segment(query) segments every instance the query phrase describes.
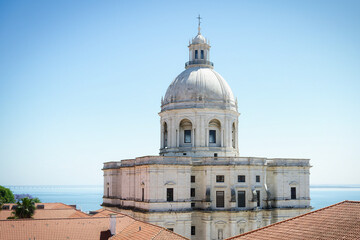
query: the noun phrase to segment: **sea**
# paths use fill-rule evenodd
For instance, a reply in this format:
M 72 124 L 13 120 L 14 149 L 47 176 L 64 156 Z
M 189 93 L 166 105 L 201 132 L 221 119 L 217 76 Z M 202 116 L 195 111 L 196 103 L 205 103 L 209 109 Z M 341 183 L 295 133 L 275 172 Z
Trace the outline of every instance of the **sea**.
M 60 202 L 71 205 L 76 205 L 78 209 L 87 212 L 97 210 L 101 208 L 103 192 L 103 186 L 95 185 L 68 185 L 64 186 L 54 185 L 28 185 L 26 186 L 5 186 L 11 189 L 14 194 L 29 194 L 33 197 L 38 197 L 43 202 Z M 311 206 L 312 206 L 314 210 L 321 208 L 346 200 L 360 201 L 360 185 L 314 185 L 310 187 Z

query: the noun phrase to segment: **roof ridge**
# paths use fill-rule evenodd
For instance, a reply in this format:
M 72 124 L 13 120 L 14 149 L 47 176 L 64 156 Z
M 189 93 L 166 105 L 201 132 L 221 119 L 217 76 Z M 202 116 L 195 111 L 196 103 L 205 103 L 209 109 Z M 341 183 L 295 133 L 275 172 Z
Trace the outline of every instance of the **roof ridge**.
M 76 214 L 84 214 L 88 217 L 91 217 L 91 215 L 86 213 L 79 210 L 75 210 L 75 211 L 71 216 L 75 215 Z
M 98 219 L 102 218 L 104 219 L 108 219 L 109 217 L 105 216 L 107 217 L 88 217 L 90 218 L 85 217 L 69 218 L 70 217 L 56 218 L 47 218 L 37 219 L 31 218 L 15 219 L 6 219 L 0 220 L 0 222 L 3 221 L 35 221 L 54 220 L 52 221 L 61 220 L 77 220 L 81 219 L 85 220 L 94 219 Z
M 118 232 L 118 234 L 123 233 L 121 232 L 125 231 L 125 229 L 129 228 L 129 227 L 137 222 L 135 221 L 137 220 L 133 219 L 134 221 L 129 224 L 122 229 L 122 230 Z M 116 237 L 117 233 L 115 231 L 115 235 L 112 236 Z
M 160 228 L 160 230 L 158 234 L 157 235 L 161 232 L 165 230 L 166 231 L 170 233 L 174 234 L 180 237 L 183 237 L 185 239 L 189 239 L 181 235 L 169 230 L 164 227 L 162 227 L 158 225 L 153 224 L 148 222 L 136 219 L 133 217 L 126 214 L 121 213 L 119 213 L 123 215 L 123 217 L 128 217 L 134 220 L 134 222 L 133 222 L 127 226 L 121 231 L 118 233 L 120 233 L 130 226 L 131 225 L 137 223 L 135 222 L 143 223 L 147 225 L 156 226 L 154 227 Z M 111 211 L 116 212 L 116 211 L 111 210 Z M 115 235 L 116 237 L 116 234 Z
M 354 203 L 356 203 L 360 204 L 360 201 L 350 200 L 345 200 L 342 202 Z
M 167 228 L 155 225 L 156 226 L 161 228 L 160 231 L 151 239 L 154 239 L 161 233 L 165 231 L 166 232 L 168 232 L 177 236 L 181 237 L 185 239 L 189 239 L 187 238 L 182 235 L 175 233 L 175 232 L 168 229 Z
M 150 223 L 140 220 L 136 219 L 133 217 L 126 214 L 121 213 L 119 213 L 123 215 L 123 217 L 128 217 L 134 220 L 135 221 L 147 224 L 152 225 L 156 227 L 163 228 L 159 226 L 154 224 Z
M 239 235 L 228 238 L 226 240 L 236 239 L 237 237 L 244 236 L 248 235 L 254 232 L 256 232 L 260 230 L 268 228 L 272 226 L 278 225 L 282 223 L 291 221 L 302 217 L 316 213 L 324 210 L 350 201 L 346 200 L 344 200 L 344 201 L 322 208 L 297 216 L 292 218 L 286 219 L 282 221 L 268 225 L 267 226 L 256 229 L 253 230 Z M 360 203 L 360 201 L 356 201 L 356 203 Z
M 151 240 L 153 240 L 165 229 L 161 228 L 159 232 L 152 237 Z
M 35 209 L 35 211 L 39 210 L 43 211 L 44 210 L 53 210 L 51 211 L 58 210 L 72 210 L 81 211 L 81 210 L 73 208 L 55 208 L 49 209 L 43 208 L 45 209 Z

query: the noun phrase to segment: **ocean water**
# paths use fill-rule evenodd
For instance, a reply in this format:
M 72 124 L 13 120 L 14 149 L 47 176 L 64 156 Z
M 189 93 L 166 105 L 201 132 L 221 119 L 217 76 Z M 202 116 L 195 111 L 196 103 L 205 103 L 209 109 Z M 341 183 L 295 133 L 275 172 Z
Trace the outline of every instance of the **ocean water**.
M 328 206 L 342 201 L 347 200 L 360 201 L 360 186 L 349 185 L 345 186 L 311 186 L 310 189 L 311 205 L 314 209 L 312 210 L 314 210 Z
M 85 212 L 96 210 L 101 208 L 100 204 L 102 203 L 103 190 L 103 186 L 85 185 L 87 186 L 6 186 L 15 194 L 20 194 L 25 193 L 29 194 L 33 197 L 37 197 L 43 202 L 59 202 L 71 205 L 77 205 L 77 208 Z
M 14 194 L 21 194 L 26 193 L 38 198 L 43 202 L 61 202 L 67 204 L 76 204 L 78 209 L 86 212 L 96 210 L 101 208 L 100 204 L 102 204 L 103 186 L 92 186 L 87 186 L 6 186 L 12 190 Z M 321 208 L 346 200 L 351 200 L 360 201 L 360 186 L 351 185 L 339 186 L 324 186 L 318 185 L 310 187 L 311 205 L 315 210 Z

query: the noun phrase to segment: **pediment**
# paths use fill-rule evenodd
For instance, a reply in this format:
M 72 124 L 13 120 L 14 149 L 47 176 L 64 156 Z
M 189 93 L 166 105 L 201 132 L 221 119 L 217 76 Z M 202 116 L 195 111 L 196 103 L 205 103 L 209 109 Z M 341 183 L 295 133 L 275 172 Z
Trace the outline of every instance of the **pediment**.
M 294 181 L 292 181 L 288 184 L 292 186 L 298 185 L 298 182 Z
M 168 226 L 174 226 L 175 224 L 175 222 L 165 222 L 165 225 Z
M 237 221 L 237 224 L 245 224 L 247 221 L 244 219 L 240 219 L 242 220 Z
M 173 181 L 168 181 L 163 185 L 175 185 L 177 184 Z
M 223 225 L 228 223 L 222 220 L 219 221 L 215 222 L 215 224 L 219 225 Z

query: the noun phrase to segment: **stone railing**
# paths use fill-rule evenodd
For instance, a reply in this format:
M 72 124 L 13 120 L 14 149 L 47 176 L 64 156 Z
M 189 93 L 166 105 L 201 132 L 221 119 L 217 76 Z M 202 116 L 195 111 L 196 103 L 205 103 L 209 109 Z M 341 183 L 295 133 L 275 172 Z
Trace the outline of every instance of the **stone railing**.
M 310 167 L 310 159 L 286 159 L 279 158 L 275 159 L 267 159 L 267 165 L 270 166 L 295 166 Z
M 103 169 L 113 169 L 120 168 L 121 166 L 121 161 L 110 161 L 112 162 L 108 162 L 104 163 L 104 165 Z
M 195 166 L 208 165 L 250 165 L 265 166 L 263 165 L 272 166 L 283 166 L 310 167 L 309 159 L 273 159 L 250 157 L 184 157 L 156 156 L 145 156 L 132 159 L 128 159 L 120 161 L 113 161 L 104 163 L 104 169 L 116 169 L 122 167 L 126 167 L 140 165 L 149 165 L 153 164 L 168 165 L 191 165 Z
M 175 157 L 155 156 L 143 156 L 145 157 L 140 157 L 135 159 L 133 163 L 133 164 L 138 165 L 154 164 L 171 165 L 190 165 L 191 163 L 191 157 Z
M 187 67 L 191 65 L 208 65 L 213 67 L 214 66 L 213 62 L 212 62 L 205 60 L 196 60 L 192 61 L 189 61 L 185 63 L 185 67 Z
M 193 165 L 265 165 L 267 159 L 263 158 L 257 158 L 237 157 L 203 157 L 201 158 L 192 158 L 192 161 Z

